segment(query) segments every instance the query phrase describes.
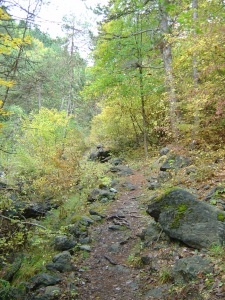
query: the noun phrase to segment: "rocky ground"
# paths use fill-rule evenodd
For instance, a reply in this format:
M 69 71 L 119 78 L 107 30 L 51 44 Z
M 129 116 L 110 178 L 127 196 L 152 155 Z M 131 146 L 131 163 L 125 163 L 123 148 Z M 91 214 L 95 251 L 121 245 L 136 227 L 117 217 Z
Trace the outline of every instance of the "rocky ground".
M 42 268 L 43 272 L 33 277 L 25 285 L 28 289 L 28 293 L 18 296 L 19 289 L 11 290 L 7 300 L 17 299 L 30 300 L 53 300 L 57 299 L 80 300 L 120 300 L 157 299 L 172 300 L 225 299 L 225 250 L 223 245 L 211 245 L 211 239 L 218 241 L 223 240 L 225 213 L 225 180 L 224 157 L 215 160 L 210 158 L 199 164 L 197 158 L 186 154 L 187 158 L 180 156 L 160 153 L 160 157 L 156 158 L 149 163 L 140 163 L 130 168 L 122 163 L 111 166 L 108 172 L 116 179 L 117 185 L 110 189 L 104 186 L 95 188 L 88 197 L 89 204 L 87 214 L 70 226 L 70 230 L 67 235 L 56 237 L 53 244 L 57 254 Z M 170 187 L 180 187 L 188 197 L 188 202 L 193 198 L 193 203 L 202 202 L 204 206 L 198 208 L 200 218 L 194 216 L 195 211 L 187 206 L 182 198 L 175 212 L 166 196 L 171 194 Z M 199 226 L 204 226 L 204 222 L 211 225 L 213 217 L 215 226 L 209 227 L 209 234 L 197 231 Z M 155 198 L 165 194 L 166 201 L 162 207 L 154 207 Z M 8 269 L 3 278 L 6 282 L 11 280 L 20 267 L 15 264 L 17 270 L 13 273 Z M 189 226 L 193 232 L 194 240 L 189 239 L 189 231 L 180 226 Z M 158 219 L 157 214 L 167 217 L 168 223 Z M 193 224 L 185 223 L 193 212 Z M 175 238 L 169 229 L 178 232 L 179 239 Z M 8 289 L 4 288 L 2 296 Z M 103 207 L 105 211 L 99 213 Z
M 138 202 L 138 197 L 141 197 L 144 178 L 142 172 L 140 171 L 129 177 L 129 182 L 135 186 L 135 190 L 130 191 L 124 190 L 120 192 L 118 198 L 106 214 L 105 221 L 92 228 L 91 235 L 95 241 L 92 246 L 92 250 L 89 256 L 83 263 L 80 269 L 80 279 L 82 283 L 78 290 L 79 292 L 79 299 L 123 299 L 127 300 L 136 299 L 140 299 L 140 292 L 139 288 L 140 278 L 140 269 L 132 266 L 135 259 L 135 255 L 139 255 L 135 251 L 135 247 L 138 246 L 137 252 L 139 249 L 140 240 L 137 235 L 146 224 L 150 217 L 143 215 Z
M 78 299 L 82 300 L 91 299 L 111 300 L 162 299 L 225 299 L 223 256 L 223 247 L 218 247 L 211 250 L 191 248 L 179 241 L 169 238 L 159 227 L 158 231 L 152 232 L 153 228 L 147 228 L 149 224 L 154 223 L 153 219 L 145 213 L 150 198 L 145 195 L 147 180 L 143 169 L 124 179 L 135 185 L 135 190 L 127 190 L 123 188 L 120 192 L 117 199 L 106 213 L 105 221 L 91 228 L 90 233 L 93 239 L 92 250 L 87 258 L 81 263 L 79 271 L 79 279 L 77 283 Z M 201 265 L 194 275 L 182 283 L 176 282 L 173 270 L 176 262 L 186 258 L 196 258 L 206 260 L 208 271 L 204 273 Z M 220 172 L 215 172 L 212 178 L 208 178 L 205 183 L 193 185 L 192 180 L 186 182 L 187 186 L 198 195 L 199 200 L 204 198 L 212 187 L 219 181 L 217 177 Z M 223 168 L 221 164 L 220 176 L 223 174 Z M 187 267 L 193 269 L 193 264 Z M 179 183 L 183 187 L 183 182 Z

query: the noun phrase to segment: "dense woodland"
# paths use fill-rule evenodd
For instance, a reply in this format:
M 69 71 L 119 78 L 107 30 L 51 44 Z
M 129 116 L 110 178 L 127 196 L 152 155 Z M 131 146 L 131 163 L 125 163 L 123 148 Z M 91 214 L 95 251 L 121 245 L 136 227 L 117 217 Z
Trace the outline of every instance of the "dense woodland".
M 35 226 L 26 227 L 26 220 L 20 220 L 12 215 L 3 215 L 3 211 L 12 208 L 12 193 L 19 194 L 21 198 L 31 201 L 35 198 L 41 201 L 49 197 L 53 197 L 63 202 L 63 195 L 74 194 L 79 184 L 93 187 L 93 178 L 100 178 L 104 184 L 110 179 L 103 174 L 101 167 L 97 170 L 84 164 L 84 155 L 92 147 L 101 143 L 113 153 L 148 159 L 156 149 L 170 144 L 205 151 L 219 151 L 224 148 L 225 136 L 225 3 L 221 0 L 110 0 L 106 6 L 97 6 L 93 12 L 101 17 L 97 35 L 91 31 L 92 26 L 85 20 L 78 20 L 75 15 L 64 16 L 62 29 L 66 35 L 62 38 L 53 38 L 39 29 L 35 22 L 42 0 L 33 1 L 33 7 L 23 7 L 28 16 L 22 20 L 17 20 L 12 17 L 14 2 L 2 0 L 0 10 L 0 164 L 2 181 L 1 187 L 0 220 L 1 225 L 0 258 L 2 264 L 15 251 L 26 245 L 31 231 Z M 89 56 L 85 60 L 81 54 L 86 46 L 89 50 Z M 36 242 L 40 245 L 44 242 L 40 236 Z M 61 210 L 59 216 L 63 216 L 65 212 Z M 12 235 L 7 236 L 6 231 Z

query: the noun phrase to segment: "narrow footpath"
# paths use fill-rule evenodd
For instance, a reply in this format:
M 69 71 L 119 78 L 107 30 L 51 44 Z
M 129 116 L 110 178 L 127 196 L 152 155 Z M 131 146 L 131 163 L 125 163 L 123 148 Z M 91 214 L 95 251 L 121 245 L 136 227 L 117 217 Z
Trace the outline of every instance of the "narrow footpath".
M 88 258 L 84 260 L 84 265 L 80 267 L 80 272 L 79 276 L 81 280 L 81 284 L 78 290 L 79 295 L 78 300 L 98 299 L 103 300 L 134 300 L 142 298 L 138 289 L 139 284 L 140 274 L 139 269 L 132 266 L 132 259 L 135 254 L 135 246 L 140 246 L 140 240 L 137 235 L 141 230 L 149 219 L 149 217 L 142 214 L 138 200 L 142 193 L 142 187 L 145 180 L 141 170 L 125 179 L 132 183 L 136 189 L 131 191 L 120 191 L 118 198 L 107 213 L 104 221 L 90 230 L 90 234 L 94 241 L 92 245 L 92 250 Z M 120 230 L 117 229 L 120 225 Z

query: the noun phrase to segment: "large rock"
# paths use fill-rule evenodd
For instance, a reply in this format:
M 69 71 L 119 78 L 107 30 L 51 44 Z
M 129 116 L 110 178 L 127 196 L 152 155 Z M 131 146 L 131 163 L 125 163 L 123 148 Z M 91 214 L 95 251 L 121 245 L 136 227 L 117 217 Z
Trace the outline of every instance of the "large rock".
M 50 203 L 46 201 L 45 203 L 35 202 L 31 202 L 15 201 L 12 205 L 13 208 L 11 209 L 12 208 L 3 211 L 3 214 L 8 217 L 17 216 L 20 218 L 36 218 L 45 216 L 47 212 L 53 208 L 53 207 Z
M 177 260 L 173 268 L 173 277 L 176 283 L 179 284 L 184 284 L 197 279 L 197 275 L 200 273 L 204 275 L 209 274 L 213 272 L 213 269 L 209 260 L 205 259 L 200 256 L 191 256 L 193 257 L 189 257 Z
M 54 249 L 60 251 L 68 250 L 72 248 L 77 244 L 76 241 L 69 239 L 67 236 L 63 235 L 64 236 L 59 236 L 55 237 L 55 238 L 52 245 L 53 245 Z
M 9 287 L 6 287 L 0 288 L 0 299 L 5 300 L 25 300 L 27 299 L 25 293 L 25 292 L 18 288 L 7 286 Z
M 83 239 L 87 237 L 88 237 L 88 227 L 87 229 L 88 224 L 89 223 L 87 223 L 83 220 L 78 220 L 80 221 L 76 221 L 74 225 L 70 229 L 70 234 L 72 234 L 75 238 L 79 240 L 79 239 Z
M 159 152 L 161 156 L 165 155 L 171 150 L 167 147 L 163 147 L 165 148 L 160 149 Z
M 101 199 L 106 199 L 107 201 L 114 200 L 115 198 L 115 192 L 111 192 L 107 187 L 103 188 L 94 188 L 90 193 L 87 200 L 90 202 L 94 202 L 98 200 L 101 201 L 103 200 Z
M 166 160 L 160 168 L 160 171 L 165 171 L 173 169 L 177 169 L 185 167 L 189 165 L 190 163 L 190 159 L 185 157 L 181 156 L 172 155 Z
M 55 285 L 60 282 L 61 282 L 61 279 L 59 277 L 55 276 L 51 276 L 50 274 L 46 273 L 42 273 L 35 276 L 30 279 L 30 289 L 33 290 L 34 290 L 40 287 L 43 287 Z
M 90 154 L 88 159 L 94 161 L 99 161 L 103 163 L 109 161 L 111 158 L 110 150 L 105 150 L 100 144 L 98 147 L 97 145 L 97 150 L 93 152 Z
M 213 244 L 222 245 L 225 241 L 225 212 L 224 212 L 213 206 L 202 201 L 197 200 L 193 195 L 186 191 L 181 189 L 177 189 L 170 192 L 149 205 L 147 211 L 161 226 L 165 233 L 171 237 L 177 239 L 194 248 L 200 249 L 209 247 Z
M 130 166 L 122 165 L 116 165 L 118 166 L 114 166 L 109 169 L 110 172 L 117 173 L 117 175 L 122 176 L 127 176 L 132 175 L 135 173 L 132 171 L 133 170 L 128 167 Z
M 65 272 L 70 272 L 75 270 L 75 267 L 72 262 L 72 257 L 68 251 L 65 251 L 57 255 L 52 258 L 52 263 L 48 263 L 46 266 L 46 270 L 47 269 L 50 271 L 58 271 L 62 273 Z M 56 285 L 54 284 L 47 284 L 50 285 Z
M 3 277 L 4 280 L 11 282 L 14 276 L 19 270 L 22 264 L 23 259 L 24 255 L 22 254 L 20 255 L 18 255 L 12 264 L 7 270 Z

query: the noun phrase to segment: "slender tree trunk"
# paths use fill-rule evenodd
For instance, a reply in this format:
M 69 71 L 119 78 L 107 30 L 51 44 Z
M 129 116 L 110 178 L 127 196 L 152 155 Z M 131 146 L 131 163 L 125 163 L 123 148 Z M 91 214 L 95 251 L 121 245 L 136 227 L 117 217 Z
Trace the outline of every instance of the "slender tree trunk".
M 67 115 L 69 116 L 72 112 L 72 103 L 73 91 L 74 73 L 73 59 L 74 49 L 74 39 L 75 31 L 75 27 L 74 23 L 72 27 L 71 40 L 70 58 L 69 65 L 70 79 L 70 83 L 69 94 L 67 105 Z
M 42 105 L 41 102 L 42 98 L 41 100 L 41 96 L 42 84 L 40 83 L 38 87 L 38 108 L 40 112 L 40 110 Z
M 163 36 L 163 40 L 162 53 L 165 71 L 166 79 L 166 86 L 167 90 L 170 109 L 170 118 L 172 130 L 174 134 L 176 139 L 178 138 L 178 131 L 177 126 L 178 122 L 178 118 L 176 113 L 177 109 L 177 102 L 175 88 L 172 61 L 173 63 L 172 56 L 172 45 L 167 39 L 166 35 L 170 34 L 170 30 L 169 17 L 166 7 L 167 7 L 168 1 L 166 0 L 165 1 L 161 3 L 160 8 L 161 18 L 160 22 L 160 26 L 161 32 Z
M 144 91 L 143 72 L 143 65 L 142 67 L 143 59 L 142 51 L 143 41 L 143 36 L 141 32 L 139 40 L 136 36 L 135 38 L 135 41 L 137 49 L 138 57 L 138 62 L 139 68 L 138 66 L 139 76 L 139 82 L 140 96 L 141 104 L 142 120 L 143 132 L 144 148 L 145 158 L 147 158 L 148 154 L 148 139 L 147 120 L 145 108 L 145 98 Z M 140 14 L 137 18 L 137 30 L 143 29 L 142 28 L 142 17 Z
M 193 63 L 192 61 L 193 67 L 193 73 L 194 91 L 194 101 L 195 101 L 197 96 L 198 90 L 198 75 L 197 58 L 197 54 L 198 53 L 194 52 Z M 193 38 L 194 42 L 195 42 L 197 38 L 196 25 L 198 18 L 198 0 L 192 0 L 193 15 L 192 15 L 194 27 L 193 32 Z M 196 106 L 194 114 L 194 123 L 195 125 L 192 132 L 192 139 L 194 140 L 196 139 L 196 135 L 199 125 L 199 111 L 197 106 Z
M 143 72 L 142 67 L 139 67 L 140 81 L 139 80 L 140 86 L 140 91 L 141 105 L 142 115 L 143 125 L 143 129 L 144 147 L 145 157 L 149 156 L 148 155 L 148 136 L 147 125 L 147 121 L 145 109 L 145 98 L 143 88 Z
M 194 53 L 193 64 L 193 73 L 194 85 L 194 89 L 197 89 L 198 87 L 198 76 L 197 59 L 197 55 L 198 54 Z M 198 17 L 198 0 L 192 0 L 193 16 L 193 22 L 194 26 L 196 26 L 196 24 Z M 194 28 L 193 34 L 194 36 L 194 40 L 196 40 L 196 34 L 197 36 L 196 29 L 197 28 Z

